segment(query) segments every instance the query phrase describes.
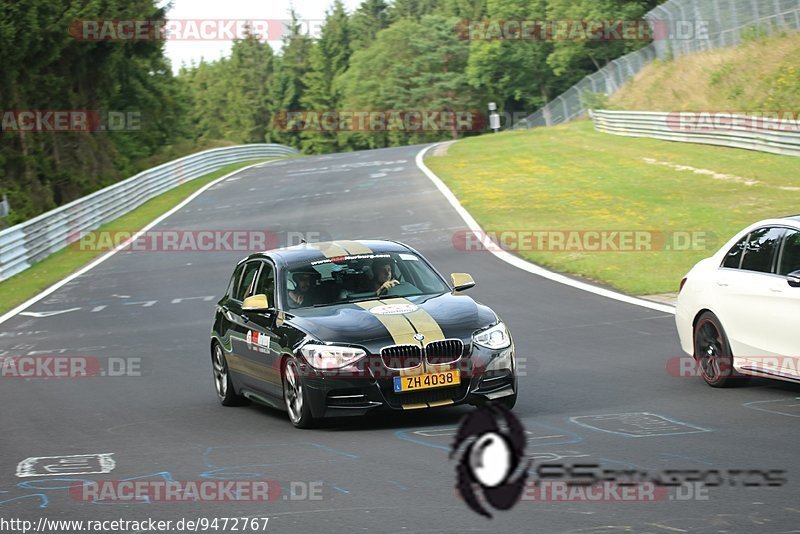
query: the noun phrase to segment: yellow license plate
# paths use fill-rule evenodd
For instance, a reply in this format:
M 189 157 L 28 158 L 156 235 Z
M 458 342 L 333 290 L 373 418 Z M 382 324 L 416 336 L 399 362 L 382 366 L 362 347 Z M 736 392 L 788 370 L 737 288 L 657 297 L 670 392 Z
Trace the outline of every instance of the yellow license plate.
M 410 376 L 404 376 L 394 377 L 394 392 L 400 392 L 450 386 L 456 385 L 460 384 L 460 375 L 458 370 L 448 370 L 448 371 Z

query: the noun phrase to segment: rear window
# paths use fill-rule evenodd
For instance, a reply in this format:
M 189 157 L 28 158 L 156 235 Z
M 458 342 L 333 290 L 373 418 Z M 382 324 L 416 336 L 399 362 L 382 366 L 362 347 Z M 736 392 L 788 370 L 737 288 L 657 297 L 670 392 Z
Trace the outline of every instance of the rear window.
M 800 270 L 800 232 L 792 230 L 788 230 L 785 238 L 783 248 L 779 262 L 778 274 L 785 276 L 794 271 Z
M 767 273 L 772 272 L 773 261 L 775 257 L 783 236 L 785 232 L 784 228 L 772 227 L 774 228 L 761 228 L 751 232 L 744 253 L 741 264 L 741 269 L 751 271 Z

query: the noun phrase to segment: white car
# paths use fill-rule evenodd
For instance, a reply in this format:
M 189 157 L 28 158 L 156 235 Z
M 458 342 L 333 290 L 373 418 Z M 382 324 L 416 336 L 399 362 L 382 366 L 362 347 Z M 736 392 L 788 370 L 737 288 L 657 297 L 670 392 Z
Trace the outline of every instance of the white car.
M 676 310 L 676 323 L 682 349 L 697 360 L 700 374 L 710 386 L 724 387 L 742 383 L 741 376 L 758 376 L 800 382 L 800 215 L 761 221 L 744 229 L 712 256 L 697 263 L 681 281 Z

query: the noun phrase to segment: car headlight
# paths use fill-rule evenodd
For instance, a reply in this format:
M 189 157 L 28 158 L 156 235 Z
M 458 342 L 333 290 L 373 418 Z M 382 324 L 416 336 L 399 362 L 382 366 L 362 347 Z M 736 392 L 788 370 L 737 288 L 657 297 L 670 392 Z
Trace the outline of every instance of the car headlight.
M 307 344 L 300 349 L 307 362 L 313 367 L 321 370 L 342 368 L 357 361 L 366 356 L 365 351 L 361 349 L 342 346 L 334 346 L 314 344 Z
M 505 323 L 500 322 L 495 325 L 473 334 L 472 338 L 473 342 L 481 346 L 494 350 L 509 347 L 511 343 L 511 339 L 507 329 L 504 324 Z

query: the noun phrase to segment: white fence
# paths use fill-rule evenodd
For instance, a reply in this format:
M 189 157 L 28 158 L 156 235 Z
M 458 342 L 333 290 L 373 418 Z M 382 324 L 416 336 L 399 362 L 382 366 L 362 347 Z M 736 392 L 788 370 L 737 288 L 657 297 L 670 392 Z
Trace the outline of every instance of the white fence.
M 797 121 L 781 121 L 770 118 L 718 113 L 622 111 L 592 110 L 590 114 L 596 130 L 612 134 L 634 137 L 646 137 L 672 141 L 700 143 L 747 149 L 785 155 L 800 156 L 800 132 Z
M 274 144 L 252 144 L 207 150 L 163 164 L 43 214 L 21 224 L 0 231 L 0 281 L 7 279 L 68 245 L 68 241 L 83 231 L 92 230 L 132 210 L 156 196 L 183 183 L 219 169 L 229 164 L 257 159 L 298 154 L 295 149 L 287 146 Z
M 768 34 L 778 31 L 800 31 L 800 0 L 670 0 L 648 12 L 643 18 L 651 25 L 654 36 L 653 42 L 638 50 L 610 62 L 600 70 L 584 78 L 565 92 L 532 114 L 514 125 L 514 129 L 556 125 L 584 115 L 587 109 L 583 95 L 587 93 L 613 94 L 629 79 L 636 75 L 646 64 L 655 59 L 667 60 L 685 54 L 740 44 L 745 35 L 761 33 Z

